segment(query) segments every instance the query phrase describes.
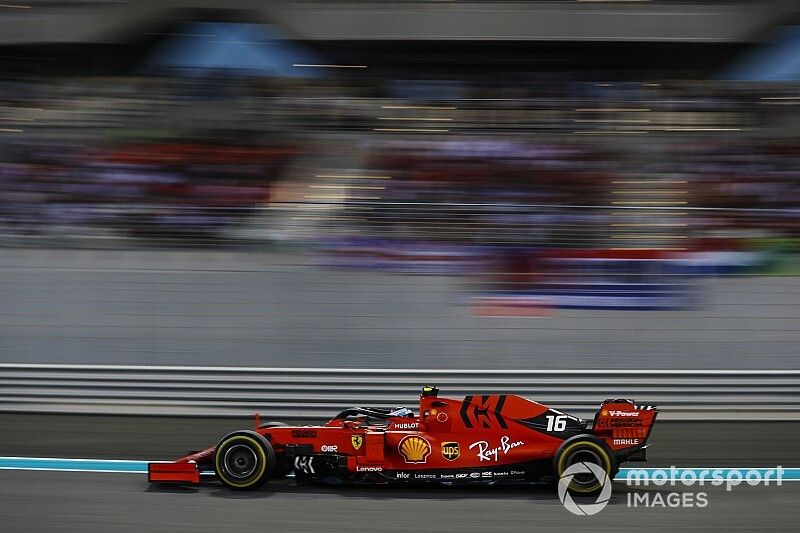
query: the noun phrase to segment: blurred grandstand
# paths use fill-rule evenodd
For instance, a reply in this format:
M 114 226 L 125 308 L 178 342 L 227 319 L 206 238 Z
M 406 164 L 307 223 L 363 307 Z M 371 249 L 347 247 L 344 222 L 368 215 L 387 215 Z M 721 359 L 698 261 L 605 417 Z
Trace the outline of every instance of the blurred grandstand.
M 383 85 L 376 80 L 212 77 L 133 77 L 12 79 L 4 82 L 0 210 L 1 240 L 6 246 L 155 247 L 268 247 L 277 243 L 313 245 L 324 264 L 418 272 L 496 272 L 492 280 L 531 283 L 571 264 L 570 274 L 585 272 L 576 262 L 605 259 L 609 272 L 628 259 L 628 274 L 641 272 L 646 260 L 664 263 L 649 274 L 687 273 L 686 264 L 708 272 L 793 270 L 798 240 L 798 145 L 793 126 L 793 86 L 724 82 L 653 81 L 604 83 L 551 79 L 524 86 L 460 82 L 454 97 L 451 83 L 426 80 L 422 97 L 415 96 L 416 83 L 407 84 L 408 96 L 399 98 L 396 84 Z
M 91 3 L 33 4 L 6 11 L 1 24 L 30 24 L 32 15 L 53 20 L 52 33 L 5 34 L 1 63 L 9 74 L 0 84 L 0 245 L 23 248 L 282 250 L 322 267 L 466 276 L 467 305 L 478 316 L 543 316 L 558 308 L 645 310 L 693 309 L 702 304 L 695 277 L 710 274 L 796 274 L 800 239 L 800 140 L 796 126 L 800 81 L 789 68 L 756 69 L 751 58 L 767 56 L 775 67 L 793 42 L 779 25 L 791 20 L 792 6 L 741 2 L 701 6 L 664 2 L 633 9 L 643 24 L 601 35 L 586 27 L 579 36 L 565 33 L 571 24 L 602 15 L 608 29 L 624 23 L 632 13 L 615 7 L 519 2 L 521 20 L 547 15 L 559 24 L 532 26 L 500 40 L 498 27 L 466 25 L 458 39 L 445 7 L 431 6 L 430 18 L 443 20 L 442 34 L 434 37 L 424 25 L 402 40 L 392 33 L 384 3 L 340 4 L 330 16 L 374 16 L 374 34 L 361 27 L 351 35 L 333 35 L 304 9 L 329 9 L 310 2 L 262 7 L 239 1 L 228 10 L 186 10 L 182 2 L 168 2 L 167 11 L 142 7 L 136 22 L 126 22 L 125 5 Z M 489 2 L 469 5 L 487 16 L 508 17 Z M 704 35 L 683 19 L 706 16 Z M 397 6 L 396 16 L 409 16 L 417 2 Z

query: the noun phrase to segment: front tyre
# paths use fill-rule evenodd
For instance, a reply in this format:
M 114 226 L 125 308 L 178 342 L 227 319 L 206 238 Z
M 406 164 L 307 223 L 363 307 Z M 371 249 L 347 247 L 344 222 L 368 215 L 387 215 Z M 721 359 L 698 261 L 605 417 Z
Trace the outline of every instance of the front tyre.
M 261 435 L 253 431 L 237 431 L 224 437 L 216 447 L 214 457 L 214 466 L 217 477 L 225 485 L 234 490 L 255 490 L 263 486 L 272 475 L 276 465 L 276 456 L 270 443 Z
M 598 476 L 590 472 L 573 474 L 567 489 L 574 494 L 594 494 L 600 491 L 606 482 L 610 483 L 617 471 L 617 466 L 613 456 L 603 442 L 590 435 L 579 435 L 565 441 L 554 456 L 554 470 L 557 479 L 561 479 L 569 467 L 581 463 L 592 463 L 600 467 L 605 475 L 606 479 L 598 479 Z
M 284 479 L 292 470 L 292 464 L 287 462 L 284 456 L 282 456 L 277 458 L 275 469 L 270 477 L 272 479 Z M 271 421 L 259 425 L 258 429 L 268 429 L 282 427 L 287 427 L 289 424 L 277 421 Z

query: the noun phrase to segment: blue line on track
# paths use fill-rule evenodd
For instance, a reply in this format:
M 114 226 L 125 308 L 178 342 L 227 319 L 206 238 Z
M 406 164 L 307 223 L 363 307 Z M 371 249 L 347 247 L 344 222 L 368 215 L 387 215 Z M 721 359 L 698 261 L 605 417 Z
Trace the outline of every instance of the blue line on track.
M 0 469 L 13 470 L 73 471 L 86 472 L 125 473 L 134 473 L 147 474 L 147 461 L 123 460 L 79 459 L 53 458 L 11 457 L 0 457 Z
M 27 470 L 120 473 L 127 473 L 146 474 L 148 461 L 138 460 L 112 460 L 90 459 L 50 458 L 20 457 L 0 457 L 0 470 Z M 690 472 L 699 477 L 706 471 L 705 475 L 708 480 L 715 471 L 718 475 L 726 479 L 732 470 L 737 470 L 745 477 L 750 470 L 758 472 L 760 476 L 766 475 L 767 471 L 774 471 L 775 467 L 769 468 L 756 468 L 742 467 L 734 469 L 709 466 L 701 468 L 675 468 L 673 472 L 670 467 L 656 468 L 652 467 L 642 468 L 621 468 L 615 479 L 619 481 L 626 480 L 631 471 L 644 471 L 652 480 L 654 475 L 664 477 L 668 481 L 673 479 L 680 480 L 682 476 L 691 477 Z M 800 468 L 783 468 L 782 475 L 782 481 L 800 481 Z

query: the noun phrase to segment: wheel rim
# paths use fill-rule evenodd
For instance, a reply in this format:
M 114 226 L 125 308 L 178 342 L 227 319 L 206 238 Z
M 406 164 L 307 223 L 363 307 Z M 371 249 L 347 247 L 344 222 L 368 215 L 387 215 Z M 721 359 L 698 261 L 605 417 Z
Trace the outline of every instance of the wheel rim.
M 571 452 L 565 461 L 566 467 L 572 466 L 573 464 L 590 462 L 595 464 L 606 470 L 605 463 L 598 453 L 590 449 L 583 448 Z M 572 483 L 582 488 L 594 486 L 600 482 L 593 473 L 584 473 L 580 474 L 575 474 L 572 479 Z
M 254 450 L 248 446 L 243 444 L 236 444 L 226 450 L 223 459 L 223 464 L 228 474 L 237 479 L 245 479 L 254 473 L 258 464 L 258 459 Z

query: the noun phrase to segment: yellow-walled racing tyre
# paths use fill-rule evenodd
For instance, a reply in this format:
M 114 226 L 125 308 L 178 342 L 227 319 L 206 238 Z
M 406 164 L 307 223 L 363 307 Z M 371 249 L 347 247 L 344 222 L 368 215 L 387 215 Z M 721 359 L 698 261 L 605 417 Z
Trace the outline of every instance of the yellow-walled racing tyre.
M 554 470 L 557 482 L 570 466 L 580 463 L 592 463 L 600 467 L 605 474 L 606 479 L 599 479 L 593 472 L 573 474 L 568 486 L 569 493 L 580 495 L 589 495 L 598 493 L 606 482 L 610 483 L 618 470 L 615 458 L 604 443 L 591 435 L 578 435 L 567 440 L 561 445 L 554 458 Z
M 214 469 L 219 480 L 228 487 L 234 490 L 255 490 L 264 485 L 273 474 L 276 464 L 276 458 L 273 448 L 266 438 L 254 431 L 237 431 L 226 436 L 220 441 L 215 450 L 214 459 Z
M 276 465 L 270 478 L 271 479 L 281 479 L 286 477 L 293 469 L 291 463 L 287 463 L 285 457 L 281 455 L 276 457 Z M 269 429 L 277 427 L 287 427 L 289 424 L 277 421 L 272 421 L 270 422 L 266 422 L 259 425 L 258 429 Z

